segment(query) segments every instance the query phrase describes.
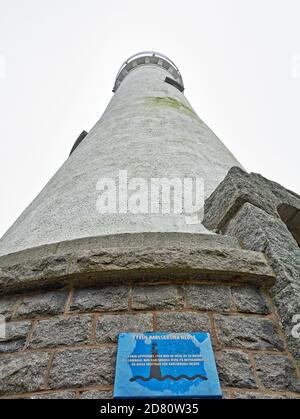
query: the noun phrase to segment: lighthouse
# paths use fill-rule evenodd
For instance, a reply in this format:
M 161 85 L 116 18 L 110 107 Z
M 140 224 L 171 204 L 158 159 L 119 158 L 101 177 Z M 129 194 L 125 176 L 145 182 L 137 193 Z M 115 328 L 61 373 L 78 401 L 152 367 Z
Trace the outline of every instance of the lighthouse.
M 202 224 L 187 225 L 183 216 L 179 214 L 169 215 L 151 212 L 151 208 L 143 214 L 131 214 L 125 210 L 122 214 L 116 211 L 109 214 L 99 214 L 96 205 L 100 192 L 96 190 L 99 179 L 118 179 L 119 171 L 126 172 L 128 181 L 133 178 L 141 178 L 150 182 L 151 179 L 202 179 L 205 197 L 208 197 L 224 178 L 231 167 L 240 166 L 238 162 L 210 129 L 202 122 L 184 95 L 183 79 L 175 64 L 163 55 L 155 53 L 142 53 L 128 59 L 118 73 L 114 87 L 114 94 L 102 117 L 85 137 L 39 195 L 2 239 L 0 255 L 53 243 L 90 237 L 149 232 L 173 232 L 208 233 Z
M 6 326 L 6 334 L 0 340 L 0 398 L 111 398 L 113 394 L 116 352 L 118 335 L 125 332 L 208 332 L 211 336 L 224 398 L 299 398 L 299 341 L 291 336 L 292 320 L 300 301 L 298 230 L 291 221 L 299 216 L 300 196 L 256 174 L 249 174 L 214 133 L 201 119 L 186 97 L 185 82 L 175 63 L 163 54 L 146 50 L 125 60 L 116 76 L 111 99 L 104 113 L 91 130 L 78 138 L 65 162 L 40 193 L 0 240 L 0 315 Z M 199 204 L 193 213 L 185 206 L 187 198 Z

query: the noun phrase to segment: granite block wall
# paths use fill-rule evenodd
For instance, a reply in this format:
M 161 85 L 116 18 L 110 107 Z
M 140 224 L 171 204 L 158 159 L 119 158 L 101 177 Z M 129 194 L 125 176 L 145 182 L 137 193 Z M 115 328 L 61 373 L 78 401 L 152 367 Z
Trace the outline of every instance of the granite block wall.
M 112 285 L 94 285 L 87 288 L 78 288 L 71 282 L 62 289 L 50 289 L 13 295 L 0 295 L 0 312 L 7 320 L 7 337 L 0 340 L 0 398 L 63 399 L 95 399 L 112 398 L 113 392 L 117 338 L 119 333 L 156 331 L 177 332 L 207 331 L 211 333 L 219 373 L 225 398 L 267 399 L 288 398 L 300 398 L 300 386 L 299 373 L 293 357 L 290 353 L 273 304 L 267 289 L 241 284 L 238 279 L 234 282 L 169 280 L 142 284 L 135 280 Z

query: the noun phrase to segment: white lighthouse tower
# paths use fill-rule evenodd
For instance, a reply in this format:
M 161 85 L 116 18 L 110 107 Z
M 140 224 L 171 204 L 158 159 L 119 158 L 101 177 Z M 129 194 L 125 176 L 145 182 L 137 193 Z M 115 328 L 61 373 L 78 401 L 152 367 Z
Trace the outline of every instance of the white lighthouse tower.
M 97 187 L 98 179 L 118 178 L 119 171 L 126 171 L 128 179 L 141 178 L 149 182 L 153 179 L 199 179 L 203 181 L 205 197 L 208 197 L 223 179 L 232 166 L 241 166 L 238 162 L 211 130 L 199 118 L 184 95 L 184 84 L 179 70 L 171 60 L 161 54 L 150 52 L 144 52 L 136 55 L 127 60 L 121 68 L 116 78 L 113 97 L 103 115 L 89 133 L 73 151 L 68 159 L 33 202 L 5 235 L 1 241 L 0 251 L 1 255 L 52 243 L 57 243 L 76 239 L 129 233 L 157 232 L 208 233 L 200 223 L 190 225 L 182 214 L 153 214 L 150 207 L 142 214 L 135 214 L 125 211 L 107 214 L 99 213 L 96 205 L 99 194 Z
M 300 386 L 298 321 L 294 314 L 300 313 L 299 243 L 300 197 L 259 175 L 246 173 L 231 153 L 198 116 L 184 95 L 184 81 L 176 65 L 164 55 L 153 52 L 144 52 L 129 58 L 118 71 L 113 90 L 114 94 L 105 112 L 89 133 L 83 132 L 75 143 L 68 159 L 0 241 L 0 332 L 5 328 L 5 336 L 0 336 L 0 398 L 67 399 L 113 398 L 118 337 L 125 333 L 142 335 L 146 333 L 210 334 L 214 355 L 200 355 L 207 371 L 215 368 L 212 362 L 215 357 L 224 398 L 299 398 Z M 159 381 L 166 396 L 179 396 L 167 389 L 163 365 L 155 365 L 160 353 L 154 344 L 151 359 L 154 365 L 146 379 Z M 128 379 L 123 386 L 132 385 L 131 397 L 138 397 L 141 383 L 139 374 Z M 201 382 L 190 382 L 194 386 L 202 384 L 202 370 L 195 375 Z M 181 380 L 194 377 L 184 374 L 176 377 Z M 198 388 L 193 395 L 206 395 Z M 186 207 L 187 196 L 192 205 Z

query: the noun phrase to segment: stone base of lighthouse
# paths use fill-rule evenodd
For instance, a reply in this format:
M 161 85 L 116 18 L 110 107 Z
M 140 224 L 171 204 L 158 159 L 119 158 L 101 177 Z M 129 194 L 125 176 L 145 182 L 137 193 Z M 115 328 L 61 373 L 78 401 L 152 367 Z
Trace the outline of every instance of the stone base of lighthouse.
M 297 278 L 292 279 L 293 269 L 282 271 L 283 257 L 275 258 L 274 241 L 267 230 L 271 223 L 261 224 L 263 215 L 274 218 L 273 222 L 284 223 L 280 219 L 258 207 L 259 184 L 239 169 L 234 169 L 207 202 L 206 227 L 232 236 L 201 235 L 178 233 L 146 233 L 77 240 L 33 249 L 0 258 L 0 314 L 7 318 L 7 337 L 0 341 L 0 398 L 57 398 L 76 399 L 112 397 L 117 337 L 120 332 L 142 332 L 155 331 L 180 332 L 207 331 L 211 333 L 220 378 L 225 398 L 300 398 L 299 365 L 297 361 L 297 340 L 292 340 L 289 332 L 288 321 L 297 304 Z M 245 187 L 239 190 L 244 192 L 236 196 L 237 188 L 230 189 L 234 178 L 239 186 L 244 178 L 256 191 L 247 195 L 257 198 L 256 204 L 245 199 Z M 268 191 L 278 197 L 279 191 L 270 182 Z M 250 226 L 250 214 L 261 212 L 261 217 L 254 217 Z M 250 238 L 251 234 L 245 234 L 247 224 L 256 240 Z M 293 201 L 294 205 L 300 202 L 294 194 Z M 299 255 L 294 247 L 294 262 Z M 292 235 L 288 246 L 295 245 Z M 279 225 L 272 232 L 278 234 Z

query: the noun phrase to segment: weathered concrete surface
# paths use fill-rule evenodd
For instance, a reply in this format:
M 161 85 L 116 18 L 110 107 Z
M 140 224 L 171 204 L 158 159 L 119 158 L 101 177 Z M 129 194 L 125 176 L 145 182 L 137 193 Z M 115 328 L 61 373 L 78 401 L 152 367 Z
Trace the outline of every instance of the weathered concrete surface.
M 109 237 L 103 243 L 103 238 L 86 239 L 63 243 L 55 248 L 52 245 L 29 250 L 6 256 L 0 257 L 0 292 L 12 289 L 33 288 L 56 283 L 63 285 L 64 281 L 71 278 L 79 282 L 86 281 L 94 277 L 109 281 L 122 278 L 165 277 L 184 277 L 210 276 L 215 279 L 232 279 L 238 277 L 242 280 L 268 286 L 274 282 L 274 274 L 263 254 L 240 249 L 235 239 L 224 237 L 189 234 L 171 234 L 142 233 L 133 235 L 130 241 L 127 234 L 124 240 L 119 235 L 119 243 L 113 235 L 111 248 Z
M 183 94 L 178 90 L 164 81 L 169 72 L 165 69 L 150 65 L 145 65 L 137 68 L 127 76 L 112 99 L 103 116 L 42 191 L 4 236 L 0 242 L 0 256 L 52 243 L 58 243 L 69 240 L 113 234 L 141 232 L 185 232 L 208 233 L 201 224 L 188 226 L 183 215 L 166 215 L 98 214 L 96 203 L 99 194 L 95 187 L 100 177 L 117 177 L 119 170 L 127 170 L 129 178 L 135 177 L 149 180 L 153 178 L 170 178 L 199 177 L 204 179 L 207 198 L 222 180 L 232 166 L 239 166 L 239 163 L 215 135 L 198 117 Z

